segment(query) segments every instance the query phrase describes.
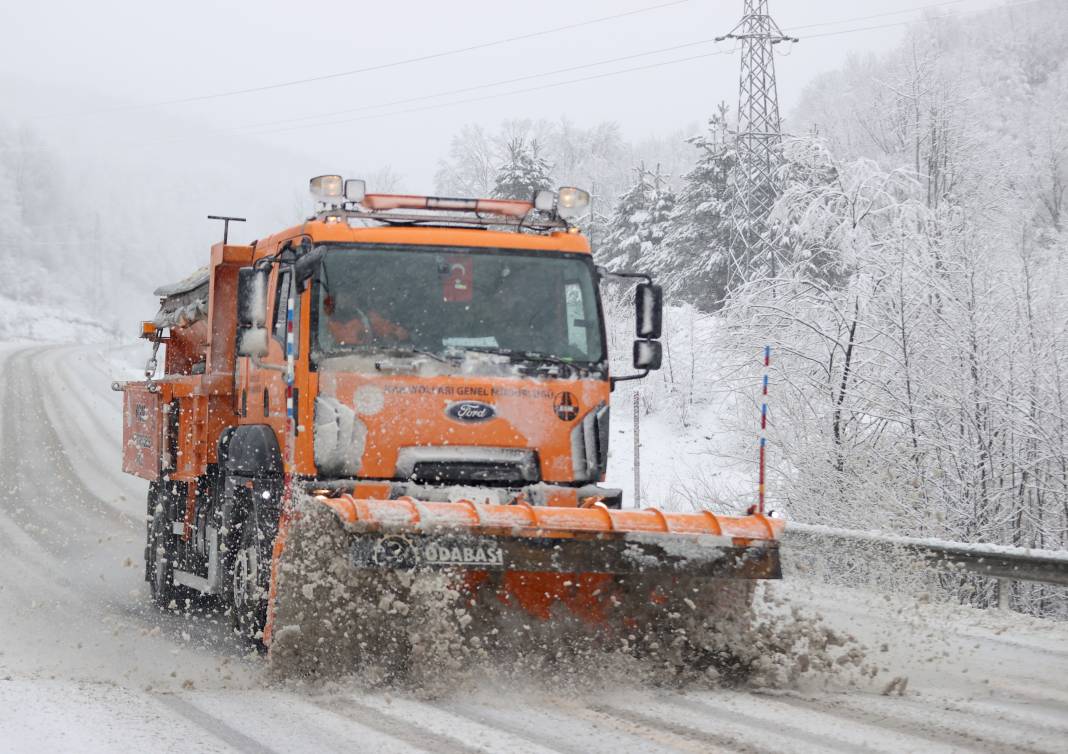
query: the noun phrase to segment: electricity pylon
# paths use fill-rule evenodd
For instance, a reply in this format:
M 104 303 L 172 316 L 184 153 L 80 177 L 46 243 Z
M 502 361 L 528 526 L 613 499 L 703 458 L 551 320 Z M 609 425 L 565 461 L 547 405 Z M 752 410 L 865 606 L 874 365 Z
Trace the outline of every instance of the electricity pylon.
M 730 32 L 716 40 L 740 39 L 742 52 L 738 108 L 737 154 L 738 158 L 737 190 L 733 212 L 734 217 L 728 290 L 751 279 L 758 273 L 776 274 L 778 265 L 773 247 L 763 230 L 777 195 L 775 176 L 775 150 L 781 140 L 781 126 L 774 63 L 774 45 L 785 41 L 798 42 L 796 38 L 784 34 L 768 13 L 768 0 L 745 0 L 743 19 Z

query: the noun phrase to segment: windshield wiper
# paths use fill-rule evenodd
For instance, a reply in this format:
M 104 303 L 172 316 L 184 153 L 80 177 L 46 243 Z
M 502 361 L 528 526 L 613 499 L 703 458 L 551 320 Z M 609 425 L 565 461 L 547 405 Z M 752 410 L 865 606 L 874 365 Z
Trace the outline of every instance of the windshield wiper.
M 448 359 L 431 351 L 425 349 L 410 347 L 398 347 L 378 349 L 377 353 L 373 347 L 361 347 L 357 349 L 336 349 L 320 352 L 321 358 L 332 358 L 350 356 L 376 356 L 384 354 L 399 357 L 420 355 L 429 357 L 443 363 L 453 363 Z
M 484 346 L 464 346 L 461 350 L 502 355 L 514 360 L 539 361 L 563 366 L 574 369 L 580 369 L 579 365 L 570 360 L 555 356 L 535 352 Z
M 437 353 L 426 349 L 414 347 L 398 347 L 391 349 L 393 355 L 402 356 L 413 356 L 417 355 L 426 356 L 443 363 L 449 364 L 453 363 L 449 359 Z

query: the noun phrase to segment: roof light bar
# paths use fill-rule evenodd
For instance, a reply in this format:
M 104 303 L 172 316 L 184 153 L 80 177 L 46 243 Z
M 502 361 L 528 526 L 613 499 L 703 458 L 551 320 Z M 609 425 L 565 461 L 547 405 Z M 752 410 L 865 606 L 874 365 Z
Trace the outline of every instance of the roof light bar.
M 500 199 L 479 199 L 406 195 L 380 194 L 367 194 L 361 203 L 364 207 L 376 211 L 399 209 L 422 210 L 446 210 L 493 214 L 522 218 L 533 209 L 533 203 L 529 201 Z
M 558 192 L 547 190 L 536 191 L 531 200 L 487 198 L 469 198 L 392 194 L 366 194 L 366 181 L 359 179 L 344 180 L 342 176 L 330 174 L 312 178 L 309 185 L 311 193 L 317 202 L 317 216 L 327 221 L 339 222 L 343 217 L 354 218 L 377 219 L 379 213 L 397 210 L 473 213 L 478 217 L 471 221 L 481 225 L 515 225 L 520 228 L 565 229 L 576 231 L 571 222 L 588 212 L 591 202 L 589 192 L 573 187 L 561 187 Z M 508 220 L 493 220 L 485 215 L 502 217 Z M 419 222 L 431 222 L 433 217 L 423 218 Z

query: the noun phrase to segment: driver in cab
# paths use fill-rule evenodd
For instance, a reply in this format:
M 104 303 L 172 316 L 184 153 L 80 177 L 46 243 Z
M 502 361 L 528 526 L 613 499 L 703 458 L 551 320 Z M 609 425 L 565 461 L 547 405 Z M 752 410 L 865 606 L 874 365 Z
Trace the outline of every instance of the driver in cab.
M 355 295 L 339 295 L 331 293 L 323 299 L 323 311 L 328 316 L 327 329 L 337 346 L 359 346 L 383 343 L 388 344 L 404 343 L 410 341 L 410 335 L 407 329 L 387 317 L 383 312 L 381 307 L 374 307 L 366 304 L 360 308 Z

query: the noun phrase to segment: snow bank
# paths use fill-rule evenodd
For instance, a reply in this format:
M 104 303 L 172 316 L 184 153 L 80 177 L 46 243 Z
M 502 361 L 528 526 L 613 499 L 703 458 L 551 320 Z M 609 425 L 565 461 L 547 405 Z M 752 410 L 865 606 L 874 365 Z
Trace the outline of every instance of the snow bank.
M 117 333 L 101 320 L 96 320 L 59 308 L 48 305 L 16 301 L 0 296 L 0 341 L 97 342 L 115 340 Z

